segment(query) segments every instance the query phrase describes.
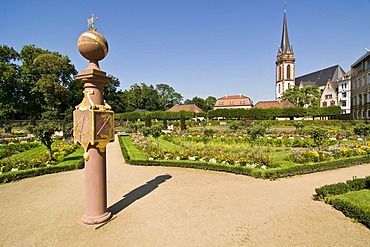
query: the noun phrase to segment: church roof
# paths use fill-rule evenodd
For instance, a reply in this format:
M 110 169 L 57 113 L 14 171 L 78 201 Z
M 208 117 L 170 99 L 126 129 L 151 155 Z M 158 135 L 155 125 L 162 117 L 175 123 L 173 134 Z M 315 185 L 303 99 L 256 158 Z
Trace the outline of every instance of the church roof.
M 365 59 L 370 56 L 370 50 L 367 50 L 366 53 L 357 60 L 355 60 L 357 61 L 350 66 L 353 67 L 354 67 L 359 63 Z
M 199 108 L 199 107 L 194 104 L 191 104 L 187 105 L 176 105 L 169 109 L 168 111 L 171 112 L 188 111 L 194 112 L 197 113 L 202 113 L 203 111 L 203 110 Z
M 284 10 L 284 14 L 283 27 L 281 43 L 279 50 L 279 53 L 287 54 L 285 53 L 289 52 L 293 52 L 293 50 L 290 44 L 289 39 L 287 23 L 286 10 L 285 8 Z
M 310 73 L 296 78 L 295 81 L 295 86 L 299 86 L 301 82 L 306 86 L 307 85 L 316 85 L 320 87 L 325 85 L 326 84 L 328 80 L 335 82 L 340 79 L 342 78 L 345 73 L 345 72 L 339 65 L 335 65 L 330 67 Z M 314 82 L 314 84 L 311 83 Z

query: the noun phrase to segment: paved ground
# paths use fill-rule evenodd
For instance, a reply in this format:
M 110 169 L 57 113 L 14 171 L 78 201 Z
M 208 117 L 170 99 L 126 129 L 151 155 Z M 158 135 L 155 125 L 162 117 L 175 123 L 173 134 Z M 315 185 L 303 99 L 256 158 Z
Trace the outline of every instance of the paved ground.
M 370 230 L 344 217 L 342 213 L 321 202 L 312 201 L 312 195 L 316 187 L 350 179 L 354 176 L 361 177 L 370 175 L 370 164 L 366 165 L 272 181 L 259 180 L 245 176 L 192 169 L 157 167 L 138 167 L 125 165 L 117 142 L 108 145 L 108 206 L 116 214 L 116 218 L 96 231 L 75 223 L 83 215 L 83 184 L 84 174 L 83 170 L 62 173 L 27 179 L 13 183 L 0 185 L 0 246 L 370 246 Z

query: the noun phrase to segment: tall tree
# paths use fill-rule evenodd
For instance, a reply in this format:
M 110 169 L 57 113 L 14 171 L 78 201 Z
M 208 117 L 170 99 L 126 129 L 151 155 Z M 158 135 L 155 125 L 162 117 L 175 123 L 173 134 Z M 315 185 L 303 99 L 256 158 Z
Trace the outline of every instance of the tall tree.
M 63 56 L 56 52 L 52 52 L 38 48 L 33 45 L 28 45 L 23 47 L 20 53 L 20 56 L 22 63 L 20 70 L 22 85 L 23 102 L 24 115 L 33 118 L 39 118 L 42 114 L 46 118 L 62 118 L 65 110 L 72 107 L 70 101 L 71 95 L 68 91 L 69 87 L 73 88 L 78 82 L 73 79 L 73 76 L 77 74 L 77 72 L 67 56 Z
M 156 90 L 158 95 L 159 109 L 162 110 L 167 110 L 175 105 L 180 105 L 183 98 L 183 97 L 180 93 L 176 92 L 175 89 L 170 86 L 166 84 L 161 83 L 156 85 L 155 90 Z
M 13 48 L 3 45 L 0 48 L 0 117 L 6 119 L 11 119 L 17 117 L 15 116 L 21 112 L 20 98 L 21 100 L 21 92 L 19 76 L 19 67 L 16 62 L 19 60 L 19 55 Z
M 208 107 L 206 101 L 202 98 L 196 96 L 194 97 L 190 100 L 191 99 L 187 99 L 185 102 L 185 104 L 194 104 L 200 108 L 204 111 L 207 111 Z
M 214 106 L 216 103 L 217 99 L 213 96 L 208 96 L 205 100 L 207 107 L 206 111 L 212 110 Z
M 320 91 L 318 87 L 316 86 L 307 86 L 303 88 L 295 87 L 291 88 L 285 91 L 282 97 L 283 100 L 287 100 L 293 104 L 298 107 L 315 107 L 319 106 L 320 100 Z

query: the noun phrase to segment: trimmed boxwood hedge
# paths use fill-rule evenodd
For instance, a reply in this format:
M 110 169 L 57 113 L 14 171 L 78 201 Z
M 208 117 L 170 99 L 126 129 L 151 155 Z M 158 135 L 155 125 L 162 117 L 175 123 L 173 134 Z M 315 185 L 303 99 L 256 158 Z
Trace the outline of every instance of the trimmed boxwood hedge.
M 361 208 L 353 203 L 341 199 L 336 197 L 335 196 L 344 194 L 351 191 L 370 190 L 370 176 L 363 178 L 354 178 L 353 180 L 349 180 L 345 182 L 335 183 L 337 184 L 326 185 L 315 189 L 316 193 L 313 197 L 316 200 L 323 200 L 327 203 L 331 205 L 338 210 L 342 211 L 346 216 L 355 219 L 359 222 L 370 228 L 370 213 L 365 211 Z
M 353 166 L 365 163 L 370 163 L 370 156 L 353 157 L 326 162 L 311 164 L 305 164 L 287 168 L 274 168 L 265 170 L 233 165 L 221 164 L 217 164 L 205 162 L 177 160 L 131 160 L 126 147 L 123 142 L 122 138 L 125 138 L 120 135 L 119 140 L 123 156 L 126 162 L 126 163 L 134 165 L 153 166 L 162 166 L 181 167 L 202 169 L 207 170 L 220 171 L 251 176 L 256 178 L 269 179 L 273 180 L 275 179 L 292 176 L 317 172 Z M 131 138 L 127 136 L 126 138 Z
M 314 199 L 317 200 L 325 200 L 325 198 L 336 195 L 338 195 L 346 193 L 350 191 L 356 191 L 364 189 L 370 189 L 370 176 L 363 178 L 356 178 L 352 180 L 349 180 L 345 182 L 341 182 L 336 184 L 326 185 L 315 189 L 316 194 L 314 195 Z

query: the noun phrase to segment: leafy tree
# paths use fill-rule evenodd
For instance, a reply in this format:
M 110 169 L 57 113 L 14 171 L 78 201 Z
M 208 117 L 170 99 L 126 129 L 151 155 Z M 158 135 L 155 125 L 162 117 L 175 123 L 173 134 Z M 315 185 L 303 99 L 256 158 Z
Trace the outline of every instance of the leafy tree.
M 0 48 L 0 117 L 4 119 L 13 119 L 23 110 L 20 104 L 21 94 L 21 87 L 19 77 L 19 65 L 16 64 L 19 59 L 19 55 L 13 48 L 3 45 Z
M 312 130 L 310 134 L 312 139 L 314 140 L 315 146 L 321 148 L 322 144 L 326 137 L 326 131 L 324 129 L 316 128 Z
M 206 111 L 208 108 L 207 104 L 205 100 L 199 97 L 196 96 L 194 97 L 190 100 L 191 99 L 187 99 L 185 102 L 185 104 L 194 104 L 200 108 L 204 111 Z
M 150 127 L 150 132 L 153 137 L 154 137 L 157 141 L 159 137 L 162 133 L 162 127 L 159 125 L 154 125 Z
M 45 145 L 49 153 L 49 160 L 52 160 L 52 150 L 51 146 L 53 142 L 54 141 L 52 137 L 53 135 L 58 129 L 54 124 L 50 123 L 46 124 L 42 124 L 38 125 L 33 129 L 34 131 L 35 136 L 40 140 L 43 145 Z
M 176 92 L 175 89 L 170 86 L 166 84 L 161 83 L 156 85 L 155 90 L 157 91 L 159 107 L 160 110 L 167 110 L 174 106 L 175 105 L 180 105 L 183 98 L 183 97 L 180 93 Z
M 303 88 L 300 88 L 296 86 L 294 87 L 289 89 L 285 91 L 282 97 L 283 100 L 287 100 L 293 104 L 298 107 L 303 107 L 307 106 L 312 107 L 318 107 L 320 103 L 320 91 L 318 87 L 319 86 L 307 86 Z
M 207 108 L 205 111 L 208 112 L 210 110 L 212 110 L 217 100 L 214 96 L 208 96 L 205 100 L 205 101 Z
M 29 45 L 23 47 L 20 53 L 21 62 L 20 71 L 22 86 L 23 109 L 25 113 L 32 117 L 36 118 L 40 117 L 43 112 L 47 112 L 43 116 L 56 117 L 60 118 L 63 117 L 62 113 L 67 109 L 73 107 L 70 100 L 73 96 L 68 92 L 69 87 L 73 87 L 77 83 L 72 77 L 77 74 L 77 72 L 67 56 L 63 56 L 56 52 L 52 52 L 38 48 L 33 45 Z
M 247 132 L 247 133 L 249 136 L 249 140 L 252 146 L 253 146 L 254 142 L 260 137 L 264 136 L 266 132 L 266 128 L 264 126 L 260 125 L 251 125 L 246 128 Z

